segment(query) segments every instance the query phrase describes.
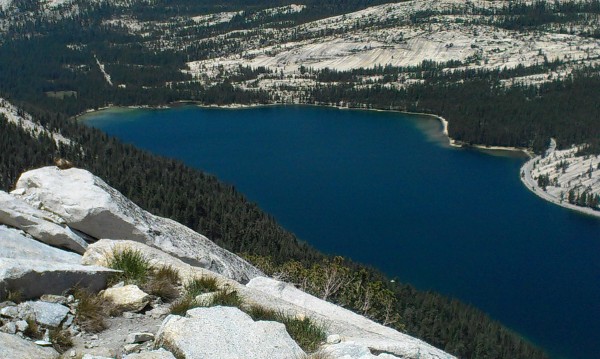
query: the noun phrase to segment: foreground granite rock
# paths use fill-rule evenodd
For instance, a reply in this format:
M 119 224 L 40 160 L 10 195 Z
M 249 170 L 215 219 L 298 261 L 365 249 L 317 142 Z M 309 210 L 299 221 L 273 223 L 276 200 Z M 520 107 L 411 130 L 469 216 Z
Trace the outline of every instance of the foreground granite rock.
M 55 248 L 49 246 L 27 237 L 20 231 L 0 225 L 0 297 L 4 297 L 8 291 L 20 291 L 24 299 L 35 298 L 45 294 L 61 294 L 76 285 L 95 291 L 105 288 L 109 276 L 116 272 L 107 268 L 96 266 L 85 266 L 80 264 L 81 256 Z
M 219 247 L 205 237 L 174 221 L 153 215 L 143 210 L 99 178 L 87 171 L 74 168 L 61 170 L 53 166 L 34 170 L 23 173 L 17 183 L 16 190 L 10 193 L 19 197 L 31 205 L 56 214 L 64 219 L 69 226 L 97 239 L 105 238 L 131 240 L 142 242 L 156 247 L 177 257 L 190 264 L 203 267 L 244 283 L 254 277 L 262 275 L 260 271 L 241 258 Z
M 150 296 L 141 290 L 135 285 L 126 285 L 121 287 L 115 287 L 106 289 L 102 294 L 104 298 L 110 300 L 119 311 L 136 312 L 141 311 L 150 301 Z
M 62 220 L 56 216 L 33 207 L 27 203 L 5 192 L 0 191 L 0 223 L 23 230 L 37 240 L 53 246 L 66 248 L 80 254 L 84 253 L 87 246 L 85 240 L 63 225 Z
M 292 285 L 269 278 L 259 277 L 250 281 L 246 287 L 262 292 L 266 298 L 278 298 L 289 305 L 271 304 L 272 309 L 281 310 L 309 316 L 323 323 L 328 334 L 337 334 L 345 341 L 350 341 L 356 344 L 353 348 L 354 352 L 361 353 L 357 348 L 365 347 L 375 352 L 386 353 L 402 358 L 437 359 L 449 359 L 455 357 L 420 340 L 379 324 L 353 312 L 315 297 L 296 288 Z M 298 308 L 302 308 L 303 312 L 298 312 Z
M 212 307 L 210 308 L 196 308 L 188 311 L 186 317 L 171 315 L 166 318 L 157 334 L 157 343 L 174 352 L 181 353 L 184 358 L 257 359 L 281 359 L 300 358 L 304 353 L 287 332 L 283 324 L 275 322 L 262 321 L 254 322 L 251 317 L 237 308 L 227 307 Z
M 38 346 L 32 342 L 28 341 L 17 336 L 3 333 L 0 332 L 0 357 L 4 359 L 55 359 L 59 357 L 59 355 L 53 348 L 45 348 Z

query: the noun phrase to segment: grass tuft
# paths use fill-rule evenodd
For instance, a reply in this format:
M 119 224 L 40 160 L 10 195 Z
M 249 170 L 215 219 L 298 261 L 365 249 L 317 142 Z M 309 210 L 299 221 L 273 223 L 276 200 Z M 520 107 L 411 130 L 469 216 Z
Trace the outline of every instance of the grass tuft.
M 205 277 L 195 278 L 189 281 L 185 284 L 184 288 L 187 294 L 192 297 L 195 297 L 201 294 L 207 293 L 214 292 L 219 290 L 218 282 L 215 277 L 203 276 Z
M 225 306 L 241 308 L 244 303 L 242 297 L 234 290 L 223 290 L 216 292 L 204 306 L 210 307 L 213 306 Z
M 153 269 L 150 276 L 147 280 L 142 289 L 148 293 L 159 297 L 168 302 L 172 301 L 179 297 L 180 293 L 176 286 L 180 283 L 180 277 L 178 271 L 171 266 L 164 266 L 157 269 Z
M 97 333 L 107 328 L 105 321 L 108 312 L 111 310 L 112 306 L 108 301 L 104 300 L 101 296 L 93 294 L 86 290 L 81 288 L 75 288 L 73 292 L 74 297 L 78 300 L 78 304 L 76 313 L 75 322 L 83 329 L 88 332 Z
M 288 333 L 305 352 L 312 352 L 318 349 L 321 343 L 326 340 L 326 334 L 323 328 L 309 318 L 300 319 L 288 316 L 280 316 L 280 320 L 286 327 Z
M 309 318 L 300 319 L 283 313 L 262 307 L 263 306 L 254 305 L 245 309 L 246 313 L 250 315 L 255 320 L 259 320 L 276 321 L 284 324 L 288 333 L 304 351 L 309 352 L 315 351 L 326 338 L 326 334 L 324 328 Z
M 170 306 L 170 314 L 185 316 L 188 310 L 194 308 L 198 307 L 199 305 L 193 297 L 186 295 L 181 298 L 175 302 Z
M 25 319 L 28 325 L 26 330 L 25 330 L 23 334 L 28 337 L 32 339 L 41 339 L 43 335 L 43 334 L 38 325 L 36 321 L 32 318 L 27 318 Z
M 114 248 L 112 253 L 108 261 L 108 267 L 114 269 L 122 271 L 122 273 L 116 274 L 112 281 L 117 282 L 122 280 L 130 284 L 144 284 L 150 273 L 151 267 L 149 262 L 140 251 L 128 248 L 120 250 L 118 248 Z
M 167 280 L 171 282 L 175 285 L 179 284 L 181 282 L 181 278 L 178 271 L 170 265 L 166 265 L 168 266 L 162 266 L 159 268 L 154 270 L 153 277 L 159 280 Z
M 50 331 L 50 341 L 54 345 L 52 345 L 55 350 L 60 353 L 63 353 L 73 346 L 73 342 L 70 333 L 66 330 L 55 329 Z

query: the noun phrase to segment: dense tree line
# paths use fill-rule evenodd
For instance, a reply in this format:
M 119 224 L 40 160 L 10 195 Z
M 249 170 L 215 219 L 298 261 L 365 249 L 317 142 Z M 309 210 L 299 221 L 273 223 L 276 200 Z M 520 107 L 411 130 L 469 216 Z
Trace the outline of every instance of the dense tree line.
M 494 321 L 489 320 L 484 313 L 474 308 L 432 292 L 417 291 L 409 285 L 390 281 L 382 274 L 376 270 L 362 266 L 340 257 L 326 258 L 304 264 L 294 260 L 275 265 L 269 257 L 251 255 L 244 256 L 267 273 L 295 284 L 302 289 L 318 297 L 331 301 L 396 329 L 418 337 L 461 358 L 546 358 L 545 354 Z
M 558 146 L 562 148 L 584 143 L 588 144 L 585 150 L 591 153 L 600 151 L 600 76 L 596 68 L 577 72 L 571 79 L 550 82 L 536 86 L 527 86 L 515 85 L 511 87 L 500 86 L 498 80 L 474 77 L 465 79 L 461 82 L 436 81 L 413 85 L 402 89 L 396 89 L 380 85 L 357 89 L 351 85 L 323 85 L 314 90 L 308 102 L 338 104 L 342 103 L 351 107 L 369 107 L 434 113 L 449 120 L 449 133 L 452 138 L 467 145 L 474 144 L 509 146 L 531 148 L 537 152 L 542 152 L 546 147 L 551 136 L 556 138 Z

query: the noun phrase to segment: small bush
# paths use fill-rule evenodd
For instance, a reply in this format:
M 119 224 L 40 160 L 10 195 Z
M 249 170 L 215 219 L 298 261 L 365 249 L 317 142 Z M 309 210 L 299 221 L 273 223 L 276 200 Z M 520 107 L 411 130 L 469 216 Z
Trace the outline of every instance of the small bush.
M 86 290 L 77 287 L 73 292 L 74 297 L 78 300 L 78 304 L 76 313 L 75 322 L 84 330 L 92 333 L 99 332 L 107 328 L 105 321 L 105 317 L 112 307 L 110 303 L 98 295 L 94 295 Z
M 185 284 L 184 288 L 187 294 L 188 295 L 195 298 L 198 295 L 211 292 L 216 292 L 219 288 L 217 278 L 205 276 L 200 278 L 195 278 L 191 280 Z
M 120 250 L 118 248 L 114 248 L 111 256 L 108 261 L 108 267 L 114 269 L 123 271 L 116 275 L 112 280 L 114 283 L 122 280 L 128 282 L 126 283 L 140 284 L 144 283 L 149 276 L 151 267 L 149 262 L 140 251 L 128 248 Z
M 54 348 L 57 352 L 62 353 L 66 352 L 70 348 L 73 346 L 72 339 L 68 331 L 64 330 L 55 329 L 50 331 L 50 342 L 52 342 Z
M 170 306 L 170 313 L 172 314 L 184 316 L 188 310 L 199 306 L 199 305 L 194 298 L 187 295 L 181 298 L 175 302 Z

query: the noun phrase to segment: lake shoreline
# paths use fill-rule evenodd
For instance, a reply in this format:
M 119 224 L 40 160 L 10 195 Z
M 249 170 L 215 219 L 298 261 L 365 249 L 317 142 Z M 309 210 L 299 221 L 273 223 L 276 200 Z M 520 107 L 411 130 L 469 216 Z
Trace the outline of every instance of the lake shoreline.
M 533 179 L 532 175 L 533 168 L 535 163 L 543 157 L 539 155 L 529 159 L 528 161 L 524 163 L 520 170 L 520 177 L 521 181 L 526 188 L 537 196 L 549 202 L 559 206 L 591 217 L 600 218 L 600 212 L 587 207 L 577 206 L 560 199 L 552 195 L 543 189 L 538 185 L 537 181 Z M 551 155 L 557 145 L 554 143 L 546 154 L 546 156 Z
M 439 121 L 442 126 L 442 133 L 446 138 L 450 147 L 457 148 L 481 150 L 482 152 L 491 151 L 519 152 L 524 154 L 531 159 L 536 155 L 530 149 L 507 146 L 493 146 L 478 144 L 469 144 L 463 143 L 452 138 L 449 134 L 449 121 L 441 116 L 435 114 L 423 112 L 417 112 L 371 108 L 352 107 L 321 103 L 311 104 L 282 104 L 278 103 L 260 104 L 247 104 L 209 105 L 200 103 L 193 101 L 177 101 L 167 105 L 151 106 L 145 105 L 123 106 L 106 106 L 96 109 L 89 109 L 72 117 L 77 120 L 87 115 L 107 110 L 116 109 L 155 109 L 153 110 L 175 108 L 188 105 L 202 108 L 227 109 L 237 110 L 242 109 L 248 109 L 264 107 L 283 106 L 295 105 L 304 106 L 328 107 L 343 110 L 358 110 L 395 113 L 430 117 Z

